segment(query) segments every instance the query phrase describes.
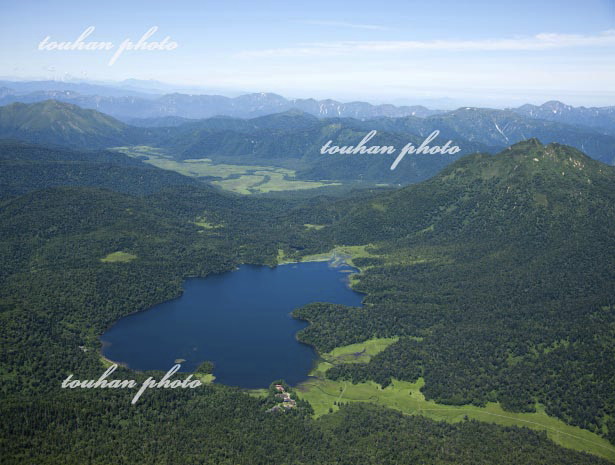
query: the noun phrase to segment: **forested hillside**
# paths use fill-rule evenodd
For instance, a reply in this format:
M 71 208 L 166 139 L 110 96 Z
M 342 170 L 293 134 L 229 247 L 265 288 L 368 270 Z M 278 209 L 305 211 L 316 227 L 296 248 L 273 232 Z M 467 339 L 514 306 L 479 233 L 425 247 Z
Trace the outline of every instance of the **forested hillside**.
M 512 411 L 534 411 L 537 402 L 545 405 L 548 413 L 576 425 L 607 436 L 613 443 L 615 404 L 615 342 L 612 336 L 615 325 L 615 169 L 592 160 L 574 149 L 556 144 L 543 146 L 535 139 L 516 145 L 496 156 L 474 155 L 458 161 L 427 182 L 373 198 L 348 209 L 344 217 L 318 232 L 336 244 L 368 244 L 367 256 L 353 261 L 364 270 L 354 287 L 368 294 L 362 310 L 317 303 L 294 313 L 312 323 L 299 337 L 324 351 L 373 337 L 414 336 L 400 339 L 366 365 L 339 365 L 329 371 L 327 376 L 360 381 L 372 379 L 386 386 L 392 377 L 412 381 L 424 376 L 426 384 L 422 392 L 429 398 L 452 404 L 499 402 Z
M 120 153 L 108 151 L 72 150 L 64 148 L 52 148 L 11 140 L 0 140 L 0 197 L 18 195 L 43 188 L 59 186 L 84 186 L 106 188 L 119 192 L 140 195 L 151 194 L 165 187 L 178 186 L 190 186 L 204 185 L 195 179 L 182 176 L 172 171 L 158 169 Z

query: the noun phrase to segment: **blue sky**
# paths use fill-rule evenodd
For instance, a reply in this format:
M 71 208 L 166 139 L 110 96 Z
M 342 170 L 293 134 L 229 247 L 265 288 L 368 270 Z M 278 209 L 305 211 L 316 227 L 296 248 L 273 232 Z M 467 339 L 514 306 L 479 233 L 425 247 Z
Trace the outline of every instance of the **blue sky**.
M 573 104 L 615 105 L 615 0 L 518 1 L 514 2 L 480 1 L 326 1 L 294 2 L 270 1 L 200 1 L 150 2 L 132 1 L 76 2 L 72 1 L 20 2 L 0 0 L 0 40 L 4 48 L 0 56 L 1 77 L 108 80 L 151 79 L 236 93 L 241 91 L 276 92 L 289 97 L 310 97 L 400 103 L 430 103 L 434 106 L 464 104 L 500 106 L 557 99 Z M 51 41 L 74 41 L 89 25 L 96 28 L 86 40 L 112 42 L 116 48 L 127 38 L 135 42 L 153 25 L 159 28 L 150 40 L 161 40 L 168 36 L 179 45 L 172 51 L 125 51 L 111 67 L 107 64 L 114 51 L 42 51 L 37 48 L 40 41 L 49 35 Z

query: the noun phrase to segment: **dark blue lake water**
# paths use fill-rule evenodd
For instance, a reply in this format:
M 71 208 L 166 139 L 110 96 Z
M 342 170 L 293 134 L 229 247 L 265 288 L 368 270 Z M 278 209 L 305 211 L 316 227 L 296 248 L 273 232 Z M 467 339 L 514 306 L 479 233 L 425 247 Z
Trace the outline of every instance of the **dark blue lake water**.
M 350 289 L 348 285 L 349 272 L 357 270 L 347 266 L 331 268 L 327 262 L 307 262 L 279 266 L 274 268 L 244 265 L 235 271 L 203 278 L 192 278 L 184 281 L 184 294 L 177 299 L 160 304 L 148 310 L 122 318 L 102 336 L 104 356 L 136 370 L 169 370 L 177 359 L 184 359 L 181 371 L 193 371 L 205 360 L 214 361 L 216 382 L 248 388 L 267 387 L 273 380 L 282 378 L 293 385 L 305 379 L 317 355 L 312 348 L 296 341 L 296 333 L 308 324 L 291 318 L 290 311 L 312 302 L 326 302 L 357 306 L 361 305 L 362 295 Z

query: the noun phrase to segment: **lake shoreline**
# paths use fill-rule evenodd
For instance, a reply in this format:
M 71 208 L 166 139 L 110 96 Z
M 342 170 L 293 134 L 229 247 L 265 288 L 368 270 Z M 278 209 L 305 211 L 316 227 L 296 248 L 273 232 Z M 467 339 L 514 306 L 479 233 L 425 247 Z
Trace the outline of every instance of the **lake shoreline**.
M 169 299 L 155 304 L 147 308 L 141 309 L 122 316 L 109 325 L 102 334 L 98 338 L 101 344 L 97 352 L 104 364 L 117 364 L 122 367 L 138 373 L 149 371 L 161 371 L 159 370 L 140 370 L 131 368 L 125 363 L 113 360 L 104 354 L 105 346 L 110 344 L 101 338 L 106 333 L 121 320 L 126 317 L 144 313 L 159 305 L 179 299 L 185 294 L 185 284 L 186 280 L 195 279 L 205 279 L 212 276 L 219 276 L 238 271 L 243 266 L 250 266 L 275 268 L 286 265 L 327 262 L 337 260 L 339 264 L 335 267 L 347 266 L 355 269 L 348 274 L 347 285 L 349 289 L 363 295 L 367 295 L 354 289 L 351 276 L 355 274 L 361 274 L 363 270 L 352 263 L 352 253 L 346 250 L 345 245 L 319 254 L 307 255 L 296 260 L 280 261 L 273 266 L 264 264 L 252 263 L 241 263 L 231 269 L 217 273 L 211 273 L 204 276 L 192 275 L 188 275 L 183 278 L 178 294 Z M 298 335 L 303 328 L 294 333 L 294 339 L 300 344 L 309 347 L 316 355 L 309 370 L 306 375 L 306 379 L 309 378 L 309 373 L 322 361 L 321 355 L 314 345 L 301 340 Z M 293 312 L 297 309 L 293 309 L 290 313 L 291 318 L 295 320 L 307 323 L 306 328 L 312 322 L 294 316 Z
M 133 371 L 157 371 L 166 369 L 165 361 L 181 359 L 187 360 L 182 364 L 183 371 L 190 372 L 198 362 L 205 360 L 214 361 L 218 367 L 214 375 L 221 384 L 249 388 L 268 385 L 272 379 L 285 378 L 291 385 L 302 382 L 319 358 L 319 354 L 312 345 L 300 340 L 296 334 L 308 324 L 292 315 L 293 311 L 313 302 L 323 302 L 351 306 L 361 305 L 364 296 L 349 287 L 348 272 L 359 272 L 336 255 L 332 255 L 340 266 L 331 266 L 331 252 L 314 260 L 298 262 L 289 267 L 278 265 L 274 267 L 242 263 L 236 271 L 213 274 L 205 278 L 189 277 L 184 280 L 181 296 L 119 319 L 100 339 L 103 343 L 99 354 L 109 362 L 120 361 L 130 366 Z

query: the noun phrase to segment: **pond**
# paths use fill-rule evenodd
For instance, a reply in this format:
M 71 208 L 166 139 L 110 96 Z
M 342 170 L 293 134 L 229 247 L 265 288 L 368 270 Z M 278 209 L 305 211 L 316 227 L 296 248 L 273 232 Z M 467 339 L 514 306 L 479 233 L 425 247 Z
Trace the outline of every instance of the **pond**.
M 306 378 L 317 355 L 311 347 L 296 341 L 296 333 L 308 324 L 290 317 L 292 310 L 313 302 L 327 302 L 360 307 L 363 295 L 352 290 L 348 285 L 350 272 L 358 271 L 346 265 L 334 267 L 327 262 L 304 262 L 274 267 L 243 265 L 238 270 L 202 278 L 189 278 L 184 283 L 184 291 L 181 297 L 157 305 L 146 311 L 130 315 L 120 320 L 102 336 L 103 356 L 136 370 L 168 370 L 179 360 L 182 365 L 181 371 L 191 372 L 206 360 L 214 362 L 216 382 L 247 388 L 267 387 L 273 380 L 281 378 L 294 385 Z

